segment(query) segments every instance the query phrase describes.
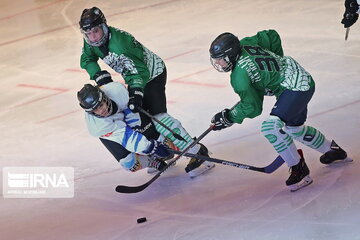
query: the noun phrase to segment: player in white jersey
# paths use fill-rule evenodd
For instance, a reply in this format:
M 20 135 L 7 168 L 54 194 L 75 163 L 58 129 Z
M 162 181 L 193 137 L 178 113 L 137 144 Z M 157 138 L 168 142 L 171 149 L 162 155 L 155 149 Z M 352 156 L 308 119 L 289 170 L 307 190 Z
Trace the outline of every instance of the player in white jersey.
M 151 122 L 147 125 L 147 129 L 142 127 L 139 114 L 132 113 L 127 107 L 128 101 L 128 93 L 126 89 L 121 83 L 115 82 L 111 82 L 100 87 L 87 84 L 77 93 L 80 105 L 85 111 L 85 118 L 90 134 L 99 138 L 119 162 L 124 169 L 131 171 L 136 171 L 143 168 L 149 167 L 153 167 L 159 170 L 167 164 L 162 160 L 173 156 L 165 145 L 155 139 L 160 135 L 150 131 Z M 141 132 L 147 132 L 156 138 L 146 138 Z
M 85 117 L 88 129 L 91 135 L 100 138 L 101 141 L 126 170 L 135 171 L 147 167 L 161 170 L 166 164 L 164 160 L 170 159 L 174 156 L 168 151 L 166 146 L 162 143 L 166 138 L 159 134 L 151 120 L 146 116 L 141 113 L 133 113 L 128 107 L 129 96 L 127 90 L 124 85 L 118 82 L 112 82 L 110 74 L 103 77 L 108 78 L 107 83 L 100 87 L 87 84 L 78 92 L 78 98 L 80 105 L 85 111 Z M 204 172 L 198 167 L 189 172 L 189 176 L 194 177 L 199 172 Z M 197 153 L 200 147 L 196 146 L 188 151 L 191 153 Z M 207 162 L 205 162 L 203 167 L 207 167 Z

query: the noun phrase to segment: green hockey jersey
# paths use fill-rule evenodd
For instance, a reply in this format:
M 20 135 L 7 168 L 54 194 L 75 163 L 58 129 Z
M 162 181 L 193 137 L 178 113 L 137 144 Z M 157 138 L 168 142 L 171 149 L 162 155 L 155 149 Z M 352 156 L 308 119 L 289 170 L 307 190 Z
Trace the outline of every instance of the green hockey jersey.
M 87 71 L 90 76 L 90 79 L 94 79 L 94 75 L 101 70 L 99 65 L 97 62 L 100 58 L 115 71 L 121 74 L 126 83 L 132 87 L 142 88 L 150 81 L 163 72 L 165 65 L 162 59 L 138 42 L 131 34 L 113 27 L 109 26 L 109 40 L 107 46 L 94 47 L 89 45 L 84 39 L 84 43 L 82 53 L 80 60 L 80 66 Z
M 258 33 L 254 36 L 241 39 L 240 43 L 242 47 L 241 51 L 241 55 L 236 64 L 230 76 L 233 89 L 240 97 L 240 101 L 235 108 L 230 111 L 228 116 L 231 121 L 238 123 L 242 123 L 245 118 L 253 118 L 261 114 L 264 96 L 269 95 L 274 95 L 278 98 L 285 89 L 296 91 L 306 91 L 315 86 L 315 84 L 310 74 L 303 68 L 292 58 L 288 56 L 284 56 L 280 37 L 275 30 L 265 30 Z

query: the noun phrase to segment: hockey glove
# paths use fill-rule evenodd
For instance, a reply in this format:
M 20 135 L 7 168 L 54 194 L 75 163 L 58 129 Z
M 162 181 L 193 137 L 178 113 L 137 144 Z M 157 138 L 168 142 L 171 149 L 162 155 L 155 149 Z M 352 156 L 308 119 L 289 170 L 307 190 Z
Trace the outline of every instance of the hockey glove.
M 357 0 L 345 0 L 345 12 L 342 19 L 341 23 L 344 24 L 344 28 L 347 28 L 353 25 L 357 20 L 359 16 L 357 12 L 359 11 L 359 6 L 357 2 Z
M 173 154 L 171 153 L 170 153 L 167 146 L 160 142 L 159 141 L 151 140 L 151 143 L 149 147 L 146 151 L 143 152 L 144 154 L 152 156 L 156 158 L 167 158 Z
M 341 22 L 343 25 L 344 23 L 344 28 L 347 28 L 351 26 L 358 20 L 359 14 L 355 13 L 353 13 L 346 11 L 343 16 L 343 18 Z
M 94 76 L 95 81 L 99 87 L 108 83 L 109 83 L 113 81 L 111 77 L 110 73 L 105 70 L 103 71 L 97 72 Z
M 212 124 L 214 124 L 214 126 L 213 130 L 216 131 L 221 130 L 225 128 L 229 127 L 233 125 L 233 121 L 232 123 L 228 118 L 228 114 L 230 110 L 229 109 L 225 109 L 220 112 L 214 115 L 214 116 L 211 121 Z
M 128 106 L 131 111 L 135 113 L 138 112 L 138 107 L 142 107 L 143 91 L 141 88 L 130 88 L 129 91 L 129 101 Z
M 345 0 L 345 3 L 344 3 L 346 11 L 351 13 L 355 13 L 359 10 L 359 6 L 357 2 L 357 0 Z

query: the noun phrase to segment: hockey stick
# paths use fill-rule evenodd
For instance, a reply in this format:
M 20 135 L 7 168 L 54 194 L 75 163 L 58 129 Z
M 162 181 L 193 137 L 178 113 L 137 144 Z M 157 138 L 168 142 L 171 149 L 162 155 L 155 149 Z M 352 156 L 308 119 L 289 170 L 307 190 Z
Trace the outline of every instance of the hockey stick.
M 249 170 L 261 172 L 269 174 L 272 173 L 280 167 L 284 162 L 280 155 L 272 162 L 268 165 L 264 167 L 257 167 L 245 164 L 238 163 L 230 161 L 214 158 L 196 154 L 186 153 L 182 156 L 190 157 L 207 161 L 235 167 Z M 180 154 L 181 152 L 176 150 L 170 149 L 171 152 L 175 154 Z M 302 156 L 302 154 L 303 154 L 301 149 L 298 149 L 299 154 Z
M 137 107 L 137 108 L 140 112 L 144 114 L 159 124 L 170 132 L 176 139 L 187 142 L 182 136 L 176 133 L 171 129 L 159 120 L 149 113 L 142 108 L 141 107 Z
M 132 186 L 118 185 L 115 190 L 120 193 L 136 193 L 141 191 L 148 187 L 151 184 L 163 174 L 165 170 L 166 170 L 181 157 L 191 148 L 197 144 L 203 138 L 213 129 L 215 125 L 213 123 L 209 128 L 196 139 L 187 147 L 181 152 L 180 151 L 179 155 L 169 162 L 168 163 L 167 165 L 148 181 L 145 183 L 141 185 L 137 186 Z
M 347 29 L 346 27 L 345 40 L 347 40 L 349 35 L 350 27 L 348 27 Z
M 176 157 L 172 160 L 168 162 L 167 166 L 166 166 L 153 177 L 150 180 L 143 184 L 138 186 L 132 186 L 118 185 L 115 190 L 120 193 L 136 193 L 141 191 L 148 187 L 151 184 L 158 178 L 162 175 L 162 173 L 166 170 L 181 157 L 190 149 L 198 143 L 199 143 L 201 139 L 205 137 L 208 133 L 212 131 L 215 126 L 214 124 L 211 124 L 208 129 L 204 132 L 197 138 Z M 239 102 L 238 102 L 230 109 L 234 109 L 235 107 Z

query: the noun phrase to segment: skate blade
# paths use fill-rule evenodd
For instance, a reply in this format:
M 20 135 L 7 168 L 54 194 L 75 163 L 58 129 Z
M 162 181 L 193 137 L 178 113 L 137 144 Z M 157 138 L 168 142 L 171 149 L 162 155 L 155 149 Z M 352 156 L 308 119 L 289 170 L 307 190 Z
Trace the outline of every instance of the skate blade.
M 344 164 L 347 163 L 353 162 L 353 159 L 349 157 L 346 158 L 341 160 L 337 160 L 331 163 L 330 163 L 326 165 L 336 165 L 344 163 Z
M 294 192 L 299 190 L 309 185 L 314 181 L 312 179 L 309 175 L 305 177 L 298 183 L 288 186 L 291 192 Z
M 191 179 L 193 179 L 208 172 L 209 171 L 213 168 L 215 167 L 215 163 L 214 165 L 207 166 L 200 169 L 195 169 L 192 171 L 188 173 Z
M 344 159 L 343 162 L 353 162 L 353 159 L 348 157 Z
M 151 174 L 150 175 L 157 173 L 159 171 L 155 168 L 147 168 L 147 174 Z

